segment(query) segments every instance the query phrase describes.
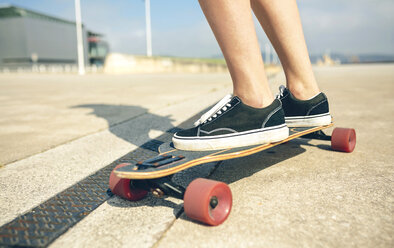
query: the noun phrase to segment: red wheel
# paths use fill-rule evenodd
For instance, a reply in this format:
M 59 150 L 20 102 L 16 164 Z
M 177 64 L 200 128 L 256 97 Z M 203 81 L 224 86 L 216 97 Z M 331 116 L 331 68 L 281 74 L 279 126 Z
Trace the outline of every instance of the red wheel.
M 230 188 L 224 183 L 202 178 L 198 178 L 191 182 L 187 188 L 184 197 L 184 209 L 187 216 L 192 219 L 214 226 L 218 225 L 226 220 L 231 210 L 232 204 L 232 196 Z
M 137 189 L 131 188 L 131 180 L 117 177 L 114 172 L 117 168 L 120 168 L 131 164 L 128 163 L 124 163 L 117 165 L 113 171 L 111 172 L 109 180 L 109 185 L 111 192 L 123 198 L 128 200 L 135 201 L 139 200 L 146 196 L 148 192 L 148 191 L 140 189 Z
M 331 147 L 333 150 L 347 152 L 351 153 L 354 149 L 356 144 L 356 133 L 354 129 L 346 128 L 335 128 L 332 133 L 331 140 Z

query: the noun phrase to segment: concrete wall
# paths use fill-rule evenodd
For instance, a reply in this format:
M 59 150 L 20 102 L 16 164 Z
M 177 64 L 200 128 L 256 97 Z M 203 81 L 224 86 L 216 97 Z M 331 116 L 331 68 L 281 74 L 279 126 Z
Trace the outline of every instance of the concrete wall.
M 217 64 L 202 62 L 195 62 L 184 60 L 177 60 L 176 58 L 156 57 L 151 57 L 128 55 L 126 54 L 112 53 L 107 56 L 104 67 L 104 72 L 110 74 L 122 74 L 145 73 L 165 73 L 167 72 L 172 73 L 176 72 L 189 73 L 221 72 L 227 72 L 227 66 L 224 64 Z

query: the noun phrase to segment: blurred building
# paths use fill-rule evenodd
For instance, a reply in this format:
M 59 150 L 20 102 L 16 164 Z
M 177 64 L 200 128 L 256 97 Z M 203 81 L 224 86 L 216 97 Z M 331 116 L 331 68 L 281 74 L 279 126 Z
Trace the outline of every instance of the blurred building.
M 14 68 L 45 65 L 73 65 L 77 64 L 77 48 L 76 27 L 75 22 L 73 22 L 11 5 L 0 6 L 0 67 Z M 89 64 L 102 65 L 108 50 L 108 45 L 103 39 L 103 35 L 89 31 L 83 26 L 83 35 L 85 55 L 85 64 Z

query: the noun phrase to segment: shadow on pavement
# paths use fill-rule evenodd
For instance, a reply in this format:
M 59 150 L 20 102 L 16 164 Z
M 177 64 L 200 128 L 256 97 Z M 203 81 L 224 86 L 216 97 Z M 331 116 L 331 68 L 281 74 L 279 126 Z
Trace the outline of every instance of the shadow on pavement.
M 178 130 L 170 122 L 175 121 L 169 117 L 171 116 L 160 116 L 149 112 L 148 109 L 138 106 L 117 105 L 95 104 L 85 104 L 83 105 L 74 106 L 71 108 L 87 108 L 93 110 L 88 114 L 94 115 L 107 121 L 109 127 L 108 130 L 118 137 L 136 146 L 154 151 L 157 151 L 158 146 L 164 142 L 163 138 L 173 134 Z M 168 133 L 169 135 L 160 136 L 158 139 L 150 139 L 149 134 L 152 130 Z M 130 123 L 130 125 L 120 125 L 139 117 L 141 122 L 137 123 Z
M 303 143 L 298 140 L 292 140 L 292 141 L 282 144 L 252 155 L 246 157 L 229 160 L 225 161 L 220 165 L 216 169 L 210 178 L 214 180 L 222 181 L 230 184 L 244 178 L 252 176 L 254 174 L 267 168 L 304 153 L 306 149 L 302 147 Z
M 176 203 L 172 201 L 170 197 L 164 197 L 160 198 L 154 197 L 151 193 L 147 193 L 149 194 L 144 198 L 138 201 L 129 201 L 117 196 L 116 197 L 112 197 L 106 202 L 110 205 L 114 207 L 121 208 L 127 208 L 134 207 L 132 208 L 144 207 L 148 206 L 149 207 L 164 207 L 169 208 L 173 210 L 173 214 L 176 218 L 177 217 L 183 212 L 183 203 Z
M 301 145 L 310 146 L 316 147 L 322 150 L 324 150 L 332 152 L 336 152 L 343 153 L 340 151 L 332 150 L 330 141 L 319 141 L 323 143 L 315 145 L 308 142 L 312 140 L 310 139 L 297 139 L 297 143 L 298 141 Z

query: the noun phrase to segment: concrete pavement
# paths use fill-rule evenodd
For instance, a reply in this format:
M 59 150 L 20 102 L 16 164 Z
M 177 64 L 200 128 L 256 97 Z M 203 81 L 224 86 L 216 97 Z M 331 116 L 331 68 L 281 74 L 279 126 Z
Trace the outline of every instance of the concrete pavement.
M 233 209 L 228 220 L 218 227 L 208 227 L 189 220 L 181 211 L 182 202 L 171 198 L 157 199 L 150 196 L 139 202 L 128 202 L 114 196 L 52 243 L 52 247 L 75 246 L 105 246 L 168 247 L 180 246 L 203 247 L 214 246 L 223 247 L 335 247 L 340 246 L 375 247 L 392 247 L 394 242 L 393 199 L 393 138 L 392 129 L 394 122 L 394 65 L 351 65 L 345 66 L 315 68 L 316 74 L 322 90 L 328 94 L 336 126 L 353 127 L 358 132 L 356 150 L 351 154 L 330 151 L 328 142 L 298 140 L 252 156 L 223 162 L 217 168 L 212 165 L 197 167 L 178 175 L 176 181 L 185 185 L 195 177 L 208 177 L 228 183 L 234 195 Z M 231 91 L 230 78 L 224 74 L 167 74 L 160 75 L 100 76 L 16 75 L 0 75 L 0 160 L 4 165 L 0 170 L 0 223 L 3 224 L 113 161 L 129 151 L 189 118 Z M 271 80 L 271 86 L 275 93 L 285 78 L 281 74 Z

